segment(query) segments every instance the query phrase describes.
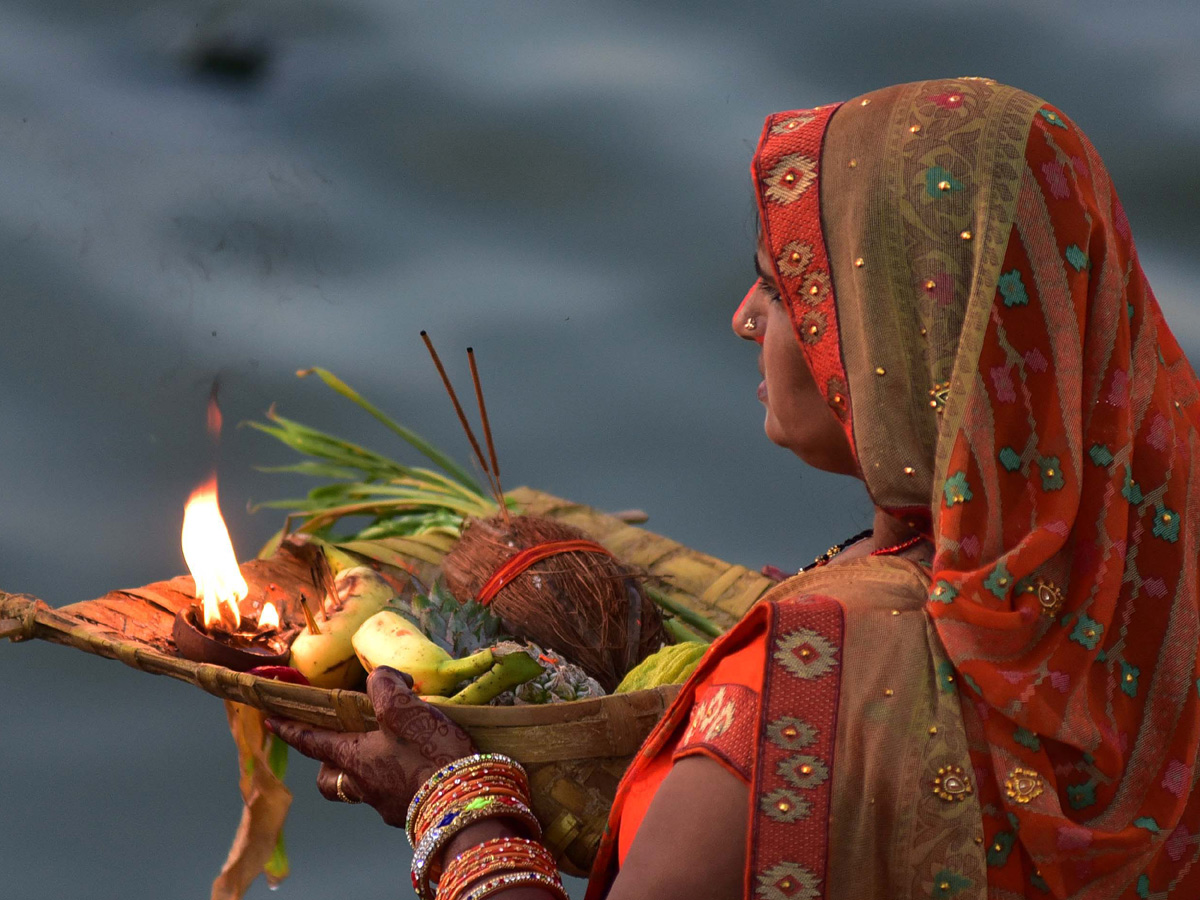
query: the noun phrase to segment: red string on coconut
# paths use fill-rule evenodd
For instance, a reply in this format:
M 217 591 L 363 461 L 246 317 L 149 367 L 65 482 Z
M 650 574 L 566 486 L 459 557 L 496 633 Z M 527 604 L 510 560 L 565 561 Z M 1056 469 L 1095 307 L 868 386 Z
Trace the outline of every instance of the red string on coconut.
M 534 545 L 516 553 L 494 572 L 481 588 L 476 597 L 477 602 L 484 606 L 488 605 L 495 596 L 505 585 L 518 576 L 535 563 L 559 554 L 579 551 L 600 553 L 609 556 L 613 556 L 609 550 L 596 542 L 588 540 L 550 541 Z

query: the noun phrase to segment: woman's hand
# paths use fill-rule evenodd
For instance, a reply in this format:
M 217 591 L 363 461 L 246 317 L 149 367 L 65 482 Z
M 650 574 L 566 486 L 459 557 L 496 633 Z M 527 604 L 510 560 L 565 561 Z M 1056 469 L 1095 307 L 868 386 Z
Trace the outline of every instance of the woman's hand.
M 437 710 L 411 693 L 412 678 L 394 669 L 380 666 L 369 675 L 366 686 L 379 724 L 379 731 L 353 734 L 318 728 L 289 720 L 267 719 L 267 728 L 301 753 L 322 762 L 317 778 L 318 791 L 329 800 L 344 800 L 338 793 L 338 779 L 341 775 L 341 792 L 353 802 L 364 801 L 376 809 L 387 824 L 403 828 L 408 805 L 421 784 L 440 767 L 474 752 L 474 746 L 466 733 Z

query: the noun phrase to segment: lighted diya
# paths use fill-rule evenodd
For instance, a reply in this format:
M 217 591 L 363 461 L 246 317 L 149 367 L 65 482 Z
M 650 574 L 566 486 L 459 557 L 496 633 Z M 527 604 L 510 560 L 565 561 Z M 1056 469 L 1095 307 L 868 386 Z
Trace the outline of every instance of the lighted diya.
M 216 475 L 192 492 L 185 507 L 182 536 L 184 558 L 195 582 L 196 602 L 180 610 L 174 621 L 173 638 L 180 655 L 190 660 L 221 665 L 237 671 L 246 671 L 263 665 L 284 665 L 288 662 L 291 642 L 298 629 L 283 629 L 276 604 L 265 598 L 248 598 L 249 588 L 239 568 L 229 535 L 219 509 Z

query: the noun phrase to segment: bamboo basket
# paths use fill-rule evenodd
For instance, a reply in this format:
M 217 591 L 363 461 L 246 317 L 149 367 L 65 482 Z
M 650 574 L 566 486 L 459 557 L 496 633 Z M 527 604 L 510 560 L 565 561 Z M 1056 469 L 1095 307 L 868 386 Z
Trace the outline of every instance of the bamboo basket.
M 679 690 L 675 685 L 655 689 L 554 705 L 505 707 L 442 706 L 446 714 L 464 728 L 481 750 L 506 753 L 522 762 L 530 773 L 534 809 L 563 871 L 586 876 L 597 850 L 619 779 L 641 744 Z M 177 657 L 170 638 L 175 612 L 194 601 L 192 578 L 183 576 L 139 588 L 110 592 L 101 598 L 54 609 L 33 596 L 0 592 L 0 635 L 15 641 L 38 638 L 115 659 L 140 670 L 187 681 L 216 696 L 256 707 L 270 714 L 348 732 L 376 728 L 371 702 L 363 692 L 315 688 L 283 683 Z M 700 613 L 722 627 L 733 625 L 773 582 L 741 566 L 728 564 L 604 513 L 523 487 L 509 492 L 526 513 L 550 516 L 581 528 L 625 562 L 660 580 L 660 591 L 671 604 Z M 340 545 L 385 565 L 403 568 L 430 579 L 453 540 L 442 535 Z M 282 553 L 243 564 L 243 573 L 254 590 L 271 586 L 282 598 L 313 590 L 306 566 Z

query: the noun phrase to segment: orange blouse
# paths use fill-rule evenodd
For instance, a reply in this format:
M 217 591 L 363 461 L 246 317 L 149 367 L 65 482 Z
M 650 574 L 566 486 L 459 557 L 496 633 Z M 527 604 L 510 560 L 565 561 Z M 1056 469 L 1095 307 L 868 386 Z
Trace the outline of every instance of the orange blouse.
M 695 699 L 686 727 L 680 727 L 660 752 L 642 768 L 637 779 L 630 784 L 619 822 L 617 840 L 618 861 L 623 864 L 641 823 L 659 787 L 676 760 L 690 756 L 702 755 L 712 759 L 749 784 L 753 766 L 754 740 L 766 653 L 766 644 L 758 639 L 724 656 L 696 686 Z

